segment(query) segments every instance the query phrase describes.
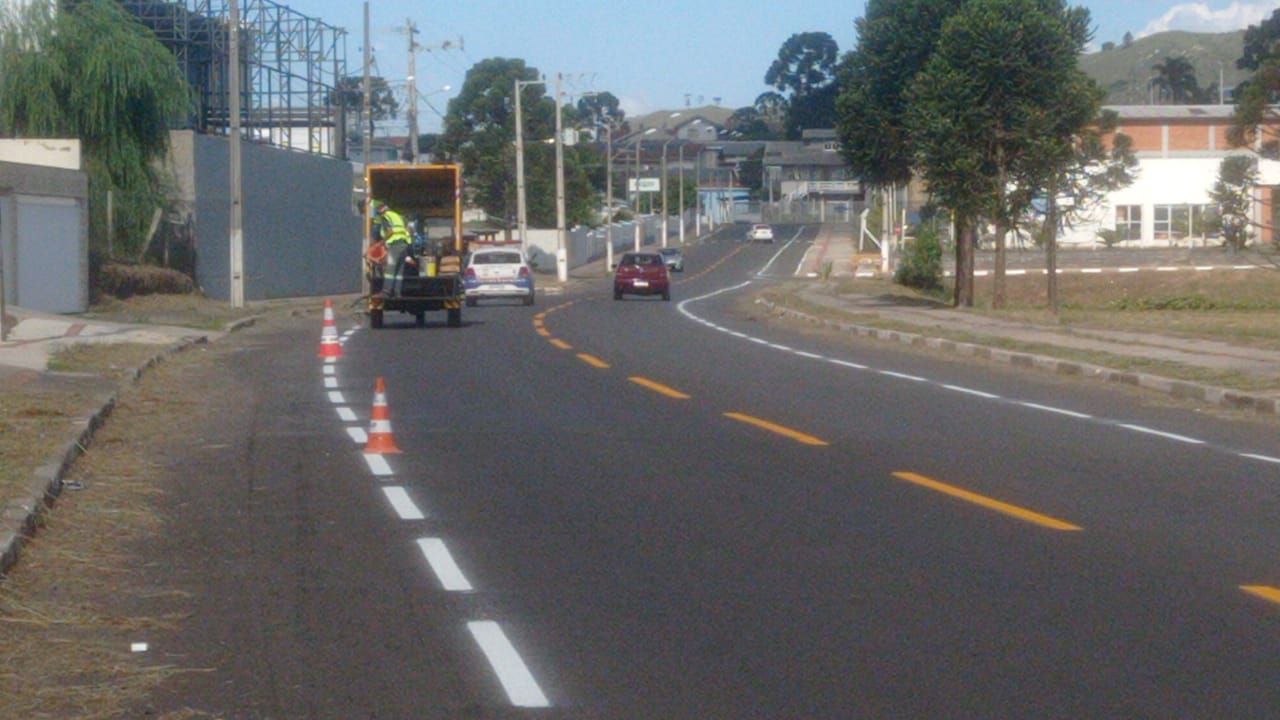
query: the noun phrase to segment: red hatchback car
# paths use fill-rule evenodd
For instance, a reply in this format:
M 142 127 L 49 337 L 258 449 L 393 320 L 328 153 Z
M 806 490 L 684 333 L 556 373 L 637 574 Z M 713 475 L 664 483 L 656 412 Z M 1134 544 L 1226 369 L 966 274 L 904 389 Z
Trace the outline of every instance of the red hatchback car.
M 613 281 L 614 300 L 621 300 L 624 294 L 649 295 L 661 294 L 663 300 L 670 301 L 670 281 L 666 264 L 662 256 L 656 252 L 628 252 L 623 254 L 616 268 Z

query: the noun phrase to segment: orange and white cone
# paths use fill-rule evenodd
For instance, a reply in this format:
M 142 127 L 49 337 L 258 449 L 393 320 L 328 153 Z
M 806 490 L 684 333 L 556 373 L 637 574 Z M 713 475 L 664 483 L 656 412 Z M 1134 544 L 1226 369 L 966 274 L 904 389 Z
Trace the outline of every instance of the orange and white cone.
M 331 300 L 326 298 L 325 302 L 321 341 L 318 356 L 326 358 L 342 356 L 342 350 L 336 326 Z
M 385 394 L 384 379 L 380 376 L 376 378 L 374 399 L 371 413 L 370 428 L 367 434 L 367 442 L 363 451 L 370 453 L 397 453 L 401 452 L 394 442 Z

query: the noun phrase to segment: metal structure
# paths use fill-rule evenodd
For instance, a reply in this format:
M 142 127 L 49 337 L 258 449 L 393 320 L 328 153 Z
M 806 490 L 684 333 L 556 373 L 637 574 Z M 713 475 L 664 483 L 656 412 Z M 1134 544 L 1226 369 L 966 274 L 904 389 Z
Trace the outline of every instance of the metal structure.
M 345 31 L 270 0 L 240 0 L 240 120 L 246 140 L 339 157 L 345 157 L 345 113 L 334 90 L 346 75 Z M 122 7 L 154 32 L 159 40 L 173 53 L 194 91 L 196 108 L 188 124 L 199 132 L 222 134 L 229 133 L 229 104 L 230 0 L 119 0 Z M 74 5 L 76 0 L 64 0 L 65 5 Z

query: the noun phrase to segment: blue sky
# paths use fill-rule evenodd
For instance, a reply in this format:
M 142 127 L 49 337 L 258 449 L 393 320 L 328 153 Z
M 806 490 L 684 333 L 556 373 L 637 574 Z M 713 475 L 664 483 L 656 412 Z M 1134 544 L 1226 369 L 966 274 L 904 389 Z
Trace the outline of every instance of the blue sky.
M 464 81 L 467 69 L 480 60 L 493 57 L 519 58 L 549 76 L 563 74 L 565 92 L 608 91 L 619 97 L 629 115 L 717 102 L 731 109 L 747 105 L 768 88 L 762 79 L 782 44 L 795 33 L 820 31 L 832 35 L 842 52 L 855 47 L 854 21 L 865 10 L 863 0 L 786 0 L 765 4 L 704 0 L 700 2 L 656 0 L 646 3 L 613 4 L 599 0 L 460 0 L 438 3 L 409 2 L 405 0 L 370 0 L 370 32 L 377 73 L 403 86 L 408 66 L 407 36 L 394 30 L 412 19 L 419 29 L 416 85 L 435 109 L 420 104 L 420 125 L 425 132 L 439 130 L 439 114 Z M 1255 25 L 1280 6 L 1280 0 L 1068 0 L 1091 9 L 1097 43 L 1120 40 L 1127 31 L 1138 37 L 1166 30 L 1220 32 Z M 364 3 L 360 0 L 291 0 L 282 2 L 298 12 L 348 30 L 347 59 L 352 72 L 358 73 L 362 56 Z

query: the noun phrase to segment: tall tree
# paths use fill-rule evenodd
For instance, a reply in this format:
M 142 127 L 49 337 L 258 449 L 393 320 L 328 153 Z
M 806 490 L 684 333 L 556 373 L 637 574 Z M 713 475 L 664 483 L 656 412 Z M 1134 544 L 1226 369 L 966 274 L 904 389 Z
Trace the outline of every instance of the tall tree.
M 839 66 L 836 128 L 842 151 L 854 174 L 874 189 L 884 189 L 908 183 L 918 162 L 910 127 L 903 120 L 908 104 L 907 92 L 933 52 L 944 22 L 963 4 L 964 0 L 868 0 L 864 17 L 857 19 L 858 43 Z M 973 302 L 973 217 L 954 217 L 957 229 L 955 303 L 969 305 Z
M 347 135 L 353 137 L 359 137 L 360 133 L 358 125 L 363 108 L 364 82 L 363 76 L 347 76 L 338 80 L 328 99 L 329 103 L 343 108 L 347 122 Z M 375 121 L 397 118 L 399 103 L 384 77 L 372 76 L 370 80 L 370 103 L 369 132 L 373 133 L 373 125 Z
M 120 238 L 117 250 L 132 257 L 140 254 L 152 213 L 171 201 L 170 186 L 156 166 L 168 149 L 168 130 L 192 111 L 190 89 L 175 59 L 152 33 L 111 0 L 86 0 L 50 16 L 45 3 L 30 3 L 22 15 L 0 27 L 0 131 L 13 136 L 77 137 L 81 142 L 90 181 L 90 213 L 91 241 L 98 251 L 107 250 L 106 237 Z M 106 231 L 105 196 L 111 190 L 116 208 L 114 229 Z
M 839 50 L 835 40 L 826 32 L 806 32 L 792 35 L 781 47 L 777 57 L 766 72 L 765 81 L 786 98 L 787 106 L 786 136 L 797 140 L 804 129 L 833 127 L 835 119 L 836 78 Z
M 1268 20 L 1246 30 L 1243 56 L 1237 62 L 1237 68 L 1250 70 L 1250 75 L 1237 87 L 1235 95 L 1236 100 L 1231 126 L 1228 130 L 1228 140 L 1236 147 L 1256 147 L 1262 156 L 1271 159 L 1280 158 L 1280 139 L 1273 133 L 1262 133 L 1263 119 L 1275 116 L 1274 104 L 1280 95 L 1280 9 L 1276 9 Z
M 1171 56 L 1165 58 L 1151 68 L 1157 74 L 1151 81 L 1158 94 L 1156 99 L 1159 103 L 1178 104 L 1191 104 L 1200 102 L 1203 94 L 1198 82 L 1194 66 L 1186 56 Z
M 931 194 L 960 217 L 988 217 L 996 226 L 996 261 L 993 306 L 1005 305 L 1004 237 L 1021 222 L 1036 198 L 1073 162 L 1075 137 L 1097 117 L 1103 91 L 1077 67 L 1077 58 L 1089 40 L 1087 9 L 1066 7 L 1064 0 L 970 0 L 945 23 L 934 53 L 911 85 L 907 117 Z
M 725 124 L 727 129 L 738 133 L 740 138 L 746 140 L 767 140 L 776 139 L 774 133 L 765 119 L 754 107 L 742 107 L 737 110 L 727 119 Z

